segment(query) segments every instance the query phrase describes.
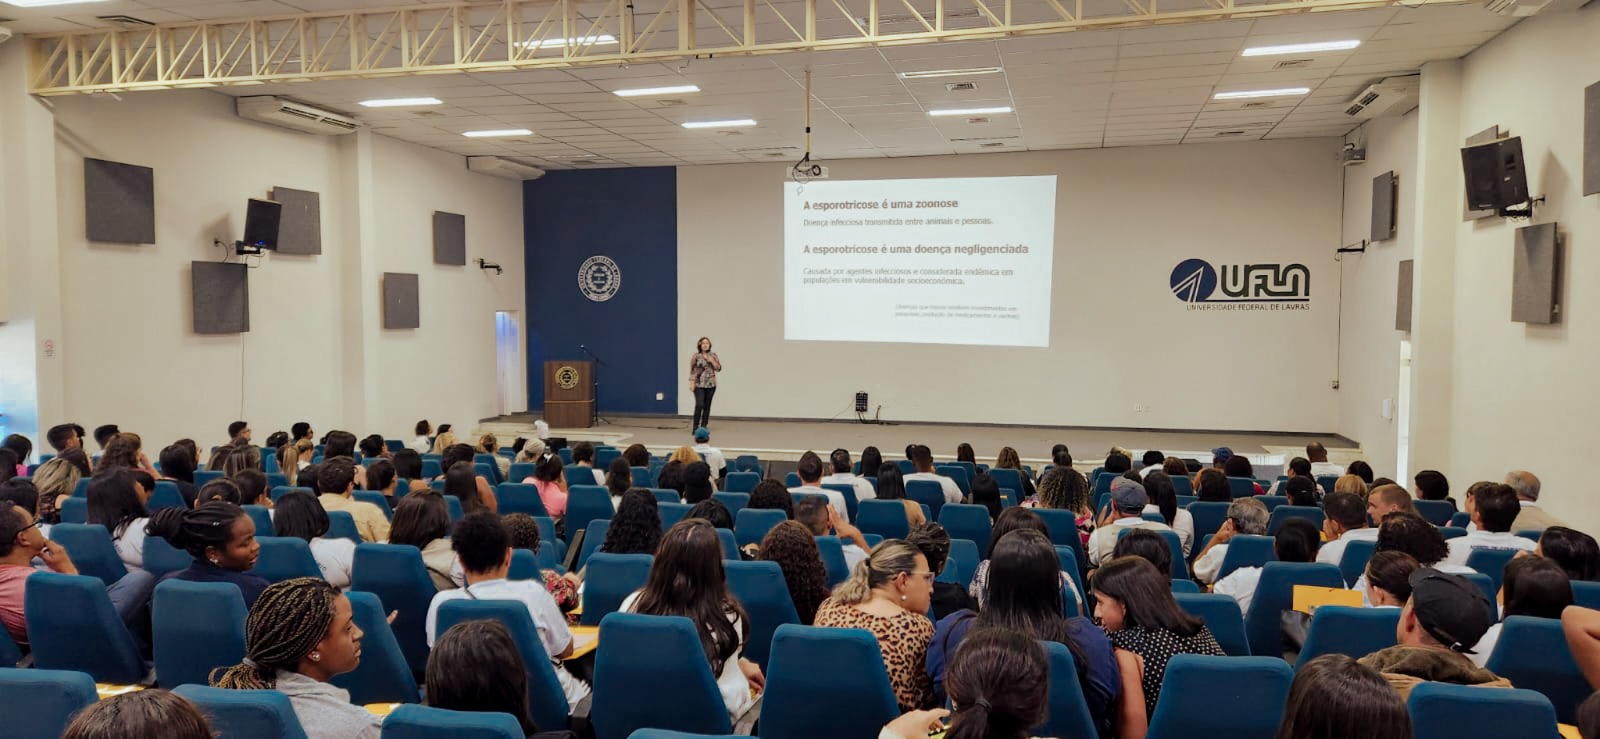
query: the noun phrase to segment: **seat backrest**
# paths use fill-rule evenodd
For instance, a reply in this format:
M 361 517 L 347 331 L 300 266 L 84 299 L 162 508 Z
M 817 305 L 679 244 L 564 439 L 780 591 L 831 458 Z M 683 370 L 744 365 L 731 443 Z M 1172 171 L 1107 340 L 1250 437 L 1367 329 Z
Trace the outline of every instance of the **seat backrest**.
M 1470 513 L 1463 511 L 1452 514 L 1448 526 L 1455 527 L 1464 528 L 1471 523 Z
M 1055 546 L 1058 558 L 1060 571 L 1068 574 L 1069 580 L 1078 593 L 1079 598 L 1074 598 L 1063 590 L 1063 613 L 1069 615 L 1091 615 L 1082 612 L 1079 607 L 1080 603 L 1088 603 L 1083 597 L 1085 591 L 1083 581 L 1078 574 L 1079 569 L 1076 554 L 1069 547 Z
M 1175 531 L 1169 530 L 1152 530 L 1152 532 L 1162 537 L 1167 543 L 1172 556 L 1169 577 L 1175 580 L 1180 580 L 1189 578 L 1188 568 L 1185 563 L 1182 546 L 1181 539 Z M 1119 540 L 1135 529 L 1131 527 L 1125 527 L 1116 533 Z
M 1308 633 L 1296 664 L 1297 669 L 1316 657 L 1328 654 L 1343 654 L 1356 659 L 1396 644 L 1396 630 L 1402 608 L 1366 608 L 1328 605 L 1319 607 L 1314 611 Z
M 1253 496 L 1256 483 L 1253 478 L 1227 477 L 1232 497 L 1236 499 Z
M 456 739 L 523 739 L 523 732 L 516 718 L 506 713 L 454 711 L 418 705 L 405 705 L 397 708 L 384 719 L 381 735 L 383 739 L 435 739 L 446 736 Z
M 571 485 L 569 489 L 569 495 L 565 523 L 564 538 L 570 543 L 576 531 L 588 528 L 590 522 L 599 518 L 610 519 L 615 512 L 608 489 L 602 486 L 588 485 Z
M 1548 699 L 1536 691 L 1521 689 L 1491 689 L 1437 682 L 1423 682 L 1412 688 L 1407 703 L 1415 739 L 1486 739 L 1503 736 L 1505 727 L 1516 727 L 1515 734 L 1520 737 L 1551 739 L 1559 736 L 1555 710 Z
M 251 573 L 275 583 L 299 577 L 309 577 L 322 578 L 322 574 L 306 541 L 295 537 L 259 536 L 256 539 L 260 546 L 259 558 Z
M 152 637 L 155 667 L 159 686 L 169 689 L 185 683 L 205 685 L 214 669 L 237 665 L 245 654 L 245 621 L 248 614 L 240 589 L 232 583 L 202 582 L 169 579 L 156 585 L 152 602 Z
M 1243 616 L 1235 599 L 1226 594 L 1206 593 L 1186 593 L 1174 592 L 1174 598 L 1183 610 L 1204 620 L 1208 628 L 1225 653 L 1230 656 L 1247 656 L 1251 654 L 1249 641 L 1244 628 Z
M 987 473 L 997 484 L 1001 488 L 1009 488 L 1021 494 L 1026 488 L 1023 482 L 1021 472 L 1015 469 L 1003 468 L 991 468 Z
M 659 504 L 682 504 L 682 496 L 674 490 L 670 489 L 659 489 L 651 488 L 650 490 Z
M 1581 607 L 1600 610 L 1600 582 L 1580 581 L 1575 580 L 1570 583 L 1573 591 L 1574 603 Z
M 1194 497 L 1193 483 L 1191 478 L 1186 475 L 1170 476 L 1176 495 L 1180 498 L 1179 506 L 1185 505 L 1181 498 Z
M 667 530 L 682 520 L 693 507 L 689 504 L 678 502 L 658 502 L 658 513 L 663 531 Z
M 962 492 L 963 497 L 971 498 L 970 479 L 966 469 L 958 465 L 936 465 L 935 473 L 942 476 L 951 478 Z
M 436 633 L 441 635 L 458 623 L 475 620 L 491 620 L 500 622 L 509 631 L 526 666 L 529 676 L 528 687 L 530 716 L 542 730 L 566 729 L 571 708 L 555 674 L 548 651 L 540 640 L 526 604 L 519 601 L 456 599 L 441 603 L 436 616 Z
M 1467 532 L 1465 528 L 1450 526 L 1438 528 L 1442 537 L 1447 540 L 1465 536 Z
M 307 487 L 285 486 L 277 486 L 269 489 L 269 497 L 274 502 L 278 501 L 281 497 L 291 492 L 301 492 L 316 497 L 317 493 L 311 488 Z
M 761 460 L 755 455 L 739 455 L 734 459 L 735 467 L 740 471 L 755 473 L 759 475 L 762 471 Z
M 174 688 L 172 692 L 196 704 L 207 718 L 211 728 L 219 736 L 228 739 L 305 739 L 306 735 L 286 694 L 276 690 L 239 690 L 216 688 L 193 684 L 185 684 Z
M 386 496 L 380 491 L 357 490 L 353 492 L 353 498 L 358 501 L 369 503 L 377 507 L 380 511 L 384 513 L 385 517 L 392 520 L 393 515 L 393 511 Z
M 1557 719 L 1562 723 L 1575 723 L 1577 708 L 1593 692 L 1576 663 L 1564 636 L 1560 620 L 1518 616 L 1511 616 L 1505 619 L 1500 636 L 1485 666 L 1494 674 L 1509 679 L 1513 685 L 1541 693 L 1553 704 Z
M 736 517 L 739 511 L 748 506 L 750 494 L 746 492 L 718 492 L 713 494 L 713 498 L 723 503 L 730 510 L 730 515 Z
M 1041 518 L 1047 526 L 1052 543 L 1058 546 L 1065 546 L 1073 549 L 1080 567 L 1079 573 L 1080 579 L 1086 579 L 1087 559 L 1082 540 L 1076 525 L 1076 516 L 1072 511 L 1042 508 L 1033 508 L 1033 512 Z
M 581 624 L 586 625 L 598 625 L 604 616 L 620 609 L 621 604 L 629 594 L 642 588 L 648 579 L 654 557 L 646 554 L 621 554 L 595 553 L 588 562 L 582 601 Z
M 979 554 L 979 545 L 974 541 L 963 538 L 952 538 L 945 566 L 945 574 L 952 575 L 955 579 L 950 581 L 960 584 L 964 589 L 969 588 L 974 577 L 976 569 L 981 558 Z
M 1324 513 L 1320 507 L 1312 506 L 1298 506 L 1284 505 L 1276 508 L 1270 514 L 1268 529 L 1269 535 L 1275 535 L 1284 521 L 1293 518 L 1301 518 L 1310 521 L 1320 531 L 1323 525 Z
M 23 660 L 24 655 L 16 642 L 6 629 L 0 627 L 0 668 L 7 668 L 14 667 Z
M 946 529 L 952 539 L 965 539 L 973 541 L 979 549 L 980 558 L 987 559 L 992 526 L 988 508 L 982 505 L 960 504 L 945 504 L 941 510 L 938 523 Z
M 539 570 L 556 570 L 560 567 L 562 559 L 559 555 L 557 546 L 555 541 L 542 538 L 539 543 L 539 548 L 535 555 L 535 567 Z
M 491 485 L 497 484 L 502 481 L 500 477 L 497 464 L 493 461 L 493 455 L 474 455 L 480 457 L 488 461 L 475 461 L 473 467 L 476 475 L 483 478 Z
M 1274 546 L 1275 540 L 1271 536 L 1237 535 L 1230 539 L 1217 577 L 1220 581 L 1238 567 L 1261 566 L 1276 559 Z
M 783 625 L 774 633 L 759 733 L 762 739 L 811 739 L 824 736 L 869 737 L 900 714 L 876 637 L 866 630 Z M 840 669 L 840 665 L 851 665 L 850 669 Z
M 1344 585 L 1343 577 L 1336 565 L 1322 563 L 1278 562 L 1265 563 L 1248 611 L 1245 615 L 1245 624 L 1252 655 L 1281 657 L 1283 653 L 1281 629 L 1282 612 L 1293 608 L 1293 591 L 1295 584 L 1342 589 Z
M 731 733 L 731 722 L 696 630 L 688 618 L 611 613 L 600 622 L 600 636 L 595 665 L 591 717 L 598 739 L 625 739 L 636 729 L 646 727 L 719 735 Z
M 771 561 L 725 562 L 727 586 L 730 592 L 743 606 L 749 618 L 749 633 L 742 655 L 766 669 L 773 634 L 781 626 L 787 624 L 799 624 L 800 620 L 779 564 Z
M 1187 506 L 1194 524 L 1194 536 L 1196 542 L 1205 537 L 1216 533 L 1227 519 L 1227 513 L 1230 503 L 1224 502 L 1208 502 L 1198 501 Z M 1195 545 L 1194 549 L 1197 553 L 1201 547 Z
M 62 523 L 51 527 L 51 537 L 65 548 L 81 574 L 98 578 L 107 586 L 115 583 L 127 574 L 127 569 L 117 553 L 109 532 L 105 526 L 98 524 Z
M 0 668 L 0 722 L 8 739 L 58 739 L 75 714 L 98 700 L 94 678 L 82 672 L 62 670 Z
M 830 589 L 848 578 L 849 574 L 848 566 L 843 554 L 842 543 L 837 536 L 815 536 L 819 552 L 826 571 Z
M 158 480 L 155 484 L 146 507 L 151 513 L 168 508 L 188 508 L 187 503 L 182 496 L 175 482 L 164 480 Z
M 528 478 L 535 474 L 536 464 L 529 462 L 513 462 L 508 472 L 506 481 L 510 483 L 521 483 Z M 584 482 L 592 482 L 592 476 Z M 573 483 L 569 478 L 568 484 Z
M 649 488 L 653 486 L 653 477 L 649 467 L 630 467 L 631 472 L 632 484 L 635 487 Z
M 564 469 L 564 477 L 569 488 L 578 485 L 594 485 L 597 481 L 595 468 L 587 467 L 571 463 L 566 463 Z M 520 483 L 522 478 L 512 477 L 512 481 Z M 604 471 L 602 467 L 602 476 Z
M 328 530 L 324 536 L 328 538 L 343 538 L 359 545 L 363 541 L 356 524 L 353 514 L 347 511 L 327 511 L 330 524 Z
M 1502 583 L 1505 566 L 1513 559 L 1520 550 L 1510 549 L 1474 549 L 1467 557 L 1466 566 L 1489 577 L 1494 584 L 1497 593 Z
M 854 522 L 858 514 L 859 502 L 853 485 L 840 483 L 823 483 L 822 488 L 840 493 L 844 500 L 850 522 Z
M 580 547 L 579 555 L 574 564 L 575 569 L 581 570 L 592 556 L 600 550 L 608 534 L 610 517 L 598 519 L 593 519 L 589 521 L 584 539 Z
M 448 514 L 453 525 L 464 517 L 464 508 L 459 497 L 454 495 L 444 495 L 443 497 L 446 503 Z
M 736 539 L 732 530 L 719 527 L 716 531 L 722 548 L 724 560 L 733 561 L 740 561 L 742 558 Z
M 724 481 L 724 490 L 728 492 L 737 492 L 746 493 L 751 492 L 760 481 L 760 475 L 754 472 L 730 472 Z
M 263 505 L 245 505 L 240 507 L 252 518 L 258 536 L 271 534 L 275 531 L 273 519 L 269 509 Z
M 1043 737 L 1094 737 L 1098 735 L 1094 721 L 1088 707 L 1072 653 L 1065 645 L 1052 641 L 1040 641 L 1047 657 L 1049 670 L 1049 686 L 1047 694 L 1047 716 L 1045 722 L 1033 728 L 1031 735 Z
M 1262 495 L 1264 496 L 1255 496 L 1255 500 L 1259 501 L 1265 505 L 1270 513 L 1278 508 L 1278 507 L 1288 505 L 1288 498 L 1285 496 Z
M 357 546 L 353 562 L 351 590 L 375 594 L 387 610 L 399 612 L 391 628 L 414 674 L 421 674 L 425 671 L 428 653 L 425 629 L 426 614 L 437 591 L 417 548 L 412 546 L 364 543 Z
M 785 487 L 790 488 L 797 488 L 802 485 L 802 481 L 796 472 L 790 472 L 785 475 Z
M 787 519 L 787 515 L 783 510 L 769 509 L 746 509 L 740 511 L 735 518 L 734 534 L 740 546 L 744 546 L 754 543 L 758 545 L 770 530 Z
M 928 480 L 910 480 L 905 483 L 907 498 L 928 507 L 932 515 L 929 520 L 937 521 L 942 508 L 946 503 L 942 485 L 936 481 Z
M 1457 512 L 1455 507 L 1450 501 L 1430 500 L 1412 500 L 1413 504 L 1418 512 L 1423 518 L 1436 526 L 1445 526 L 1450 524 L 1453 517 Z
M 1180 737 L 1227 737 L 1231 739 L 1274 739 L 1281 721 L 1294 672 L 1280 657 L 1226 657 L 1180 654 L 1171 658 L 1167 665 L 1158 702 L 1151 717 L 1147 736 L 1153 739 L 1168 739 Z
M 1176 594 L 1179 593 L 1200 593 L 1199 585 L 1193 579 L 1184 578 L 1182 579 L 1172 579 L 1171 584 L 1172 592 Z
M 1350 540 L 1345 543 L 1345 547 L 1338 565 L 1348 587 L 1352 587 L 1364 573 L 1367 565 L 1375 551 L 1376 542 L 1369 540 Z
M 900 500 L 874 500 L 862 501 L 859 505 L 857 527 L 864 533 L 877 534 L 886 538 L 898 538 L 902 539 L 908 535 L 909 527 L 905 506 Z
M 135 641 L 112 606 L 102 581 L 89 576 L 36 572 L 25 581 L 24 613 L 35 666 L 44 669 L 74 670 L 88 673 L 98 682 L 125 684 L 140 683 L 146 676 L 147 671 Z
M 332 678 L 331 683 L 350 692 L 351 703 L 358 705 L 387 702 L 414 703 L 421 701 L 416 681 L 387 619 L 387 615 L 379 598 L 371 593 L 353 591 L 346 594 L 351 604 L 354 624 L 364 633 L 360 661 L 356 670 Z

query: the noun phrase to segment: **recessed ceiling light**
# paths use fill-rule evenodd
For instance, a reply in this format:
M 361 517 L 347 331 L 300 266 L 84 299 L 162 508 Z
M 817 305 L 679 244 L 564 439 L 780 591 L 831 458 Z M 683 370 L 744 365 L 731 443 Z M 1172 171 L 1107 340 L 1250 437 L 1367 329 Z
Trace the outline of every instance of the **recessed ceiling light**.
M 440 99 L 432 97 L 414 97 L 410 98 L 395 98 L 360 101 L 358 105 L 375 108 L 388 107 L 422 106 L 443 104 Z
M 918 79 L 996 74 L 1004 71 L 1002 67 L 984 67 L 978 68 L 916 71 L 898 73 L 900 79 Z
M 463 136 L 472 138 L 493 137 L 520 136 L 531 135 L 533 132 L 527 129 L 501 129 L 499 130 L 489 130 L 467 131 L 462 133 Z
M 927 115 L 936 117 L 1002 114 L 1011 113 L 1013 109 L 1007 105 L 999 107 L 983 107 L 952 109 L 940 109 L 928 110 Z
M 1306 87 L 1221 92 L 1213 96 L 1213 100 L 1222 100 L 1305 95 L 1311 91 Z
M 87 4 L 91 2 L 98 2 L 102 0 L 6 0 L 5 4 L 11 5 L 17 7 L 29 8 L 55 6 L 73 4 Z
M 700 88 L 695 85 L 685 85 L 615 90 L 613 94 L 623 97 L 650 96 L 699 92 Z
M 1252 47 L 1243 50 L 1242 56 L 1249 57 L 1301 53 L 1308 53 L 1351 50 L 1360 46 L 1362 41 L 1356 40 L 1340 40 L 1335 41 Z
M 552 48 L 556 47 L 598 45 L 609 45 L 617 43 L 616 37 L 608 34 L 571 38 L 563 38 L 515 42 L 516 47 L 527 49 Z
M 739 127 L 757 126 L 757 121 L 753 119 L 733 119 L 731 120 L 688 122 L 681 123 L 682 127 L 689 129 L 726 128 Z

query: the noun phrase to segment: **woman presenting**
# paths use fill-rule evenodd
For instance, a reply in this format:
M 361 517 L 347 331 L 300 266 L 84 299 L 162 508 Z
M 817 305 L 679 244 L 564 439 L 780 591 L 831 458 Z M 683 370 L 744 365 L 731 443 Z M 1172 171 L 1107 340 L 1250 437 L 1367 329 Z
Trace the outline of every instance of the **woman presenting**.
M 701 337 L 697 343 L 697 350 L 691 359 L 689 375 L 689 383 L 695 398 L 695 403 L 692 429 L 696 429 L 709 426 L 709 416 L 712 400 L 716 390 L 717 373 L 723 368 L 718 357 L 712 350 L 712 344 L 709 338 Z

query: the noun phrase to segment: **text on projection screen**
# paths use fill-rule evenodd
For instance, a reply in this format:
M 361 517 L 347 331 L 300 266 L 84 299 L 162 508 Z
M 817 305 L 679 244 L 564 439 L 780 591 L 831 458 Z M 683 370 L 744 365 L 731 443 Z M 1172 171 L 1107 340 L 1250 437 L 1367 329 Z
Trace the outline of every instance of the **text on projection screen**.
M 1043 347 L 1048 346 L 1056 176 L 839 181 L 818 181 L 799 186 L 785 183 L 785 339 Z

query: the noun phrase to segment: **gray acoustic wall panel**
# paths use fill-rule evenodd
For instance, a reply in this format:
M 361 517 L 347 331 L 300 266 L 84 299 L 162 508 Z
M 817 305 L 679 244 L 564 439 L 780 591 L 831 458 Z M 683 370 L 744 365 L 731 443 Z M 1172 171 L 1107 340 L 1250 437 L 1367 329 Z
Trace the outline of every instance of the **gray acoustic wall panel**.
M 242 263 L 202 262 L 192 262 L 193 325 L 196 334 L 230 334 L 249 332 L 249 320 L 248 268 Z
M 1395 327 L 1398 331 L 1411 332 L 1413 304 L 1413 289 L 1414 281 L 1413 274 L 1414 260 L 1403 260 L 1398 263 L 1397 300 Z
M 458 265 L 464 266 L 466 262 L 465 235 L 465 215 L 435 211 L 433 215 L 434 258 L 435 264 Z
M 1374 178 L 1372 186 L 1372 197 L 1370 233 L 1370 240 L 1374 242 L 1386 241 L 1394 237 L 1396 232 L 1397 183 L 1395 173 L 1390 170 Z
M 384 273 L 382 277 L 383 329 L 414 329 L 420 327 L 419 292 L 418 275 L 413 273 Z
M 1585 99 L 1583 191 L 1584 195 L 1600 194 L 1600 81 L 1586 88 Z
M 1497 125 L 1469 137 L 1464 141 L 1464 146 L 1472 146 L 1491 142 L 1503 137 L 1509 136 L 1509 132 L 1502 132 Z M 1466 203 L 1466 196 L 1463 192 L 1464 221 L 1476 220 L 1496 216 L 1498 212 L 1494 209 L 1480 210 L 1473 210 Z
M 319 193 L 276 186 L 272 191 L 271 199 L 282 204 L 276 253 L 281 254 L 310 255 L 321 255 L 320 198 Z
M 1559 309 L 1559 288 L 1561 266 L 1560 249 L 1556 223 L 1529 226 L 1517 229 L 1515 237 L 1512 300 L 1512 321 L 1536 324 L 1551 324 L 1557 322 Z
M 85 197 L 87 235 L 88 241 L 136 244 L 153 244 L 155 240 L 155 223 L 153 169 L 145 167 L 89 158 L 84 159 Z

